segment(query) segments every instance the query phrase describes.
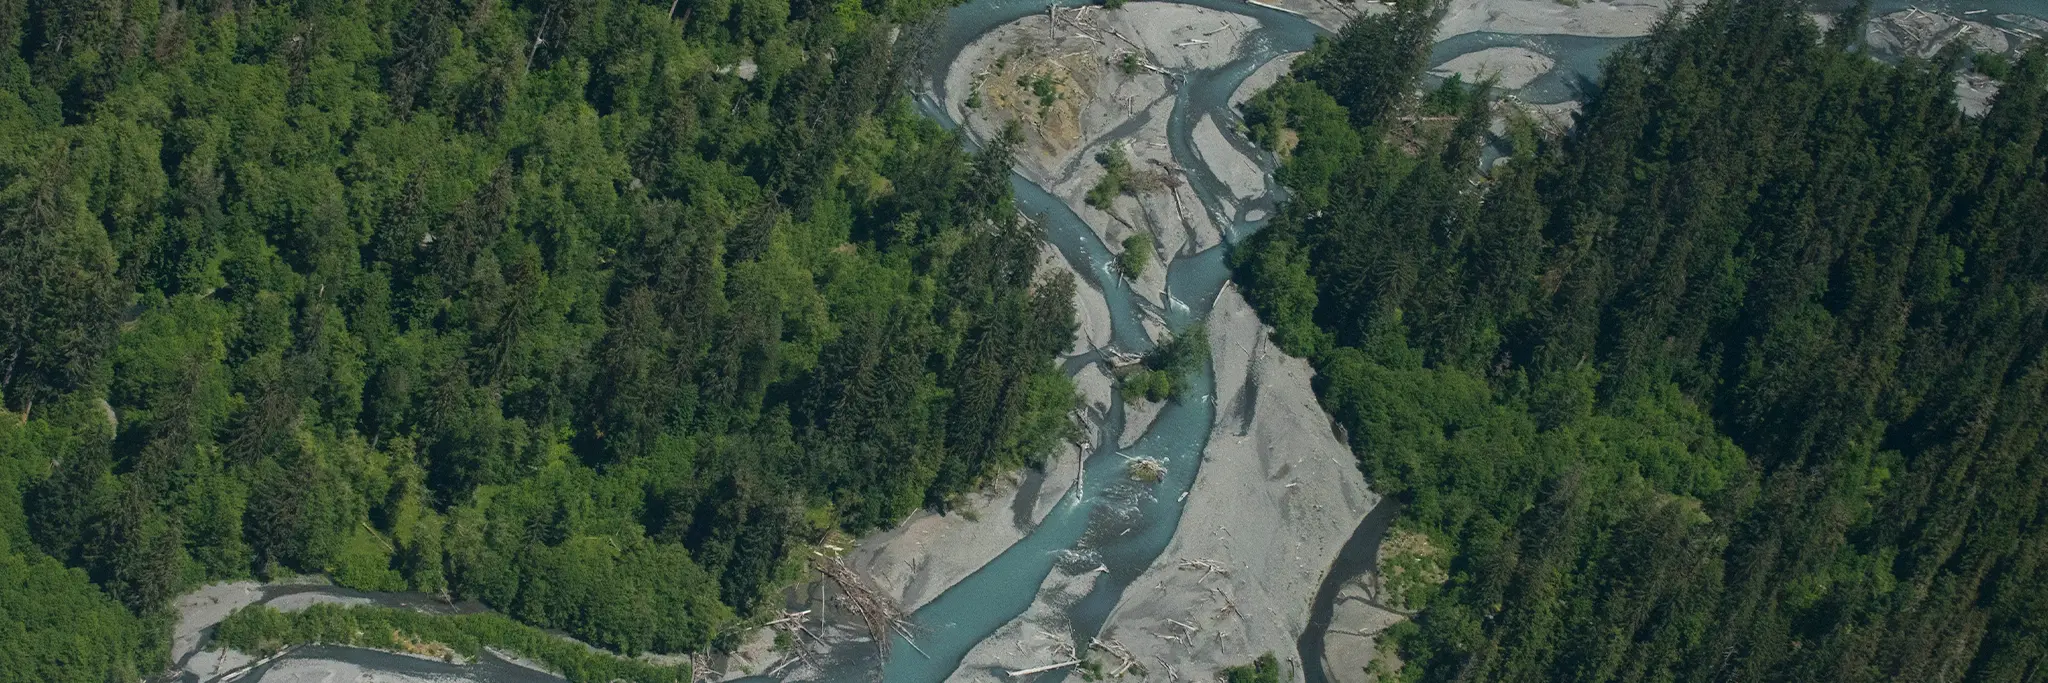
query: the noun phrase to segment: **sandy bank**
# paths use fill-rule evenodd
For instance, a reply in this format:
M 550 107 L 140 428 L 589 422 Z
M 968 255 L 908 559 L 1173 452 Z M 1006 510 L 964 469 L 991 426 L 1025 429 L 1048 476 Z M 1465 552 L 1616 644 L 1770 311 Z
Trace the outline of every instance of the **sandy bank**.
M 1333 32 L 1338 31 L 1353 18 L 1381 14 L 1393 11 L 1390 6 L 1371 0 L 1261 0 L 1267 4 L 1276 6 L 1301 16 L 1324 29 Z
M 865 538 L 848 556 L 849 564 L 881 590 L 897 600 L 906 612 L 920 607 L 989 562 L 1027 534 L 1075 482 L 1080 462 L 1080 450 L 1072 444 L 1064 444 L 1049 457 L 1045 469 L 1016 472 L 967 496 L 960 507 L 945 515 L 922 509 L 891 530 Z M 1029 510 L 1028 519 L 1018 520 L 1014 510 Z
M 1144 436 L 1169 401 L 1149 401 L 1142 398 L 1125 402 L 1125 421 L 1124 428 L 1118 442 L 1118 448 L 1129 448 Z
M 1041 245 L 1038 275 L 1041 279 L 1062 272 L 1073 275 L 1076 283 L 1074 301 L 1077 330 L 1072 346 L 1067 352 L 1068 356 L 1080 355 L 1109 344 L 1113 338 L 1111 316 L 1103 293 L 1064 259 L 1057 248 L 1048 243 Z
M 427 596 L 412 594 L 381 594 L 375 599 L 358 592 L 330 585 L 325 576 L 304 575 L 267 584 L 250 581 L 224 582 L 203 586 L 178 598 L 173 604 L 179 616 L 173 628 L 171 658 L 176 672 L 186 681 L 212 681 L 252 663 L 256 659 L 244 653 L 225 649 L 207 650 L 212 628 L 240 608 L 260 604 L 285 612 L 297 612 L 317 604 L 358 605 L 379 604 L 432 611 L 442 611 L 448 608 Z M 324 680 L 308 677 L 325 670 L 322 665 L 292 663 L 289 671 L 281 664 L 262 681 Z M 410 678 L 362 678 L 366 681 L 406 681 Z M 380 676 L 385 674 L 370 672 L 362 675 Z
M 1390 627 L 1405 620 L 1405 616 L 1382 607 L 1378 600 L 1378 592 L 1371 586 L 1378 581 L 1376 576 L 1369 575 L 1355 579 L 1340 592 L 1325 639 L 1324 671 L 1329 683 L 1364 683 L 1370 679 L 1365 672 L 1374 659 L 1389 656 L 1393 652 L 1381 652 L 1377 646 L 1380 634 Z M 1398 670 L 1399 666 L 1390 666 L 1387 670 Z
M 1295 52 L 1278 56 L 1259 67 L 1243 81 L 1232 95 L 1230 101 L 1231 107 L 1239 107 L 1259 93 L 1271 87 L 1290 71 L 1294 62 L 1305 53 Z
M 1166 121 L 1174 102 L 1169 96 L 1157 100 L 1112 136 L 1086 146 L 1076 161 L 1049 178 L 1032 178 L 1071 208 L 1113 254 L 1121 253 L 1124 240 L 1142 231 L 1152 237 L 1154 253 L 1151 266 L 1129 283 L 1133 292 L 1155 306 L 1163 306 L 1166 268 L 1191 229 L 1180 218 L 1181 208 L 1165 183 L 1172 159 L 1166 145 Z M 1107 174 L 1106 168 L 1092 158 L 1111 146 L 1121 147 L 1133 172 L 1125 193 L 1116 197 L 1105 208 L 1087 204 L 1086 196 Z M 1107 277 L 1124 277 L 1111 271 Z M 1200 214 L 1198 203 L 1193 213 Z
M 1269 650 L 1287 662 L 1298 659 L 1294 642 L 1306 625 L 1310 602 L 1335 553 L 1378 499 L 1366 486 L 1347 447 L 1337 441 L 1309 386 L 1311 372 L 1306 361 L 1285 356 L 1266 340 L 1267 331 L 1233 287 L 1225 287 L 1208 319 L 1217 379 L 1218 412 L 1208 447 L 1172 543 L 1127 591 L 1104 632 L 1118 639 L 1146 664 L 1148 679 L 1167 680 L 1205 676 L 1219 667 L 1245 662 Z M 1212 563 L 1222 572 L 1196 566 L 1200 562 Z
M 1460 55 L 1431 70 L 1431 74 L 1443 77 L 1458 75 L 1468 84 L 1475 83 L 1490 77 L 1497 77 L 1496 87 L 1513 91 L 1524 87 L 1555 67 L 1555 60 L 1534 50 L 1522 47 L 1495 47 Z
M 1006 671 L 1039 667 L 1070 660 L 1072 627 L 1067 617 L 1068 609 L 1093 589 L 1097 575 L 1080 557 L 1073 557 L 1056 565 L 1043 582 L 1031 607 L 970 650 L 954 673 L 947 678 L 948 683 L 1016 680 L 1008 677 Z
M 1870 19 L 1865 28 L 1865 41 L 1871 49 L 1879 53 L 1924 58 L 1931 58 L 1947 45 L 1960 41 L 1975 52 L 2002 53 L 2017 46 L 2019 36 L 2012 35 L 1986 24 L 1945 14 L 1909 9 Z
M 476 680 L 468 677 L 418 677 L 370 669 L 354 664 L 336 660 L 308 658 L 304 659 L 288 659 L 277 664 L 267 671 L 257 680 L 263 683 L 468 683 Z
M 1196 151 L 1203 161 L 1238 201 L 1245 201 L 1265 194 L 1265 172 L 1249 157 L 1232 145 L 1218 125 L 1213 116 L 1204 116 L 1194 129 L 1192 137 Z
M 986 140 L 1014 122 L 1026 138 L 1018 153 L 1019 170 L 1043 186 L 1071 171 L 1071 166 L 1086 159 L 1080 153 L 1167 95 L 1167 71 L 1210 68 L 1226 63 L 1258 22 L 1244 16 L 1173 3 L 1134 3 L 1114 12 L 1088 6 L 1059 10 L 1056 16 L 1032 15 L 995 28 L 964 48 L 945 74 L 946 109 L 978 137 Z
M 234 611 L 258 601 L 263 597 L 262 585 L 253 581 L 238 581 L 207 585 L 178 598 L 173 605 L 179 616 L 173 632 L 171 656 L 173 662 L 185 662 L 188 656 L 198 652 L 205 639 L 205 631 L 223 620 Z
M 999 27 L 967 46 L 946 73 L 947 108 L 979 138 L 987 139 L 1013 123 L 1025 137 L 1017 158 L 1018 172 L 1069 203 L 1112 250 L 1141 229 L 1153 235 L 1156 263 L 1164 266 L 1176 257 L 1221 243 L 1220 231 L 1186 184 L 1166 145 L 1166 118 L 1173 108 L 1165 72 L 1218 67 L 1238 54 L 1241 42 L 1259 23 L 1245 16 L 1174 3 L 1134 3 L 1114 12 L 1088 7 L 1059 10 L 1055 17 L 1035 14 Z M 1112 145 L 1123 147 L 1134 173 L 1127 192 L 1103 211 L 1081 201 L 1106 173 L 1094 155 Z M 1164 267 L 1137 277 L 1132 288 L 1155 305 L 1163 305 Z M 1042 80 L 1051 86 L 1047 92 L 1025 87 Z
M 1573 7 L 1553 0 L 1452 0 L 1449 11 L 1438 26 L 1437 40 L 1467 33 L 1481 31 L 1524 34 L 1560 34 L 1605 37 L 1629 37 L 1645 35 L 1673 4 L 1673 0 L 1617 0 L 1613 2 L 1582 1 Z

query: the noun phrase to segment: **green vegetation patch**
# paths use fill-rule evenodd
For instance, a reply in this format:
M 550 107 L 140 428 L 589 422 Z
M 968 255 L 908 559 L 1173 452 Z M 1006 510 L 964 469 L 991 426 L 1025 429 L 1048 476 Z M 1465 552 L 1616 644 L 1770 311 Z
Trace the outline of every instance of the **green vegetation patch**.
M 1009 183 L 1014 137 L 967 152 L 960 136 L 919 115 L 902 86 L 896 30 L 951 6 L 935 0 L 642 2 L 62 2 L 0 2 L 0 362 L 0 680 L 129 681 L 160 666 L 167 606 L 178 593 L 210 582 L 320 574 L 355 589 L 404 589 L 480 601 L 512 619 L 622 653 L 699 651 L 774 600 L 826 533 L 867 533 L 1044 457 L 1066 432 L 1076 392 L 1050 361 L 1072 343 L 1072 277 L 1036 278 L 1043 232 L 1014 209 Z M 1039 78 L 1027 87 L 1042 101 L 1067 86 Z
M 1182 330 L 1147 354 L 1141 362 L 1121 371 L 1121 391 L 1126 400 L 1144 399 L 1155 402 L 1180 397 L 1187 388 L 1186 376 L 1200 370 L 1202 364 L 1208 361 L 1210 352 L 1206 327 L 1198 323 Z
M 1116 198 L 1127 192 L 1127 186 L 1132 180 L 1133 172 L 1127 153 L 1120 141 L 1109 145 L 1095 155 L 1095 159 L 1105 170 L 1104 176 L 1089 190 L 1084 199 L 1088 205 L 1107 212 Z
M 622 680 L 649 683 L 691 681 L 688 666 L 658 666 L 609 654 L 496 614 L 437 615 L 392 608 L 319 604 L 291 614 L 260 605 L 239 609 L 215 627 L 214 644 L 263 657 L 290 645 L 318 643 L 378 649 L 443 659 L 478 657 L 486 646 L 502 650 L 542 663 L 574 683 Z
M 1681 680 L 1789 681 L 2026 680 L 2048 662 L 2048 574 L 2037 570 L 2048 527 L 2037 523 L 2048 478 L 2048 259 L 2041 215 L 2048 215 L 2048 48 L 1975 64 L 2003 78 L 1990 112 L 1968 117 L 1956 108 L 1955 73 L 1964 55 L 1886 64 L 1856 48 L 1864 22 L 1848 15 L 1831 34 L 1816 29 L 1798 0 L 1711 0 L 1606 59 L 1600 87 L 1565 140 L 1517 132 L 1508 165 L 1478 172 L 1495 105 L 1483 84 L 1418 96 L 1414 86 L 1431 44 L 1431 3 L 1401 3 L 1394 12 L 1356 21 L 1297 61 L 1292 76 L 1254 99 L 1246 123 L 1263 145 L 1296 145 L 1277 174 L 1291 198 L 1234 257 L 1236 278 L 1282 347 L 1315 363 L 1318 398 L 1345 431 L 1373 487 L 1406 503 L 1381 559 L 1391 589 L 1421 614 L 1388 632 L 1410 683 Z
M 1124 239 L 1121 244 L 1122 250 L 1117 256 L 1118 269 L 1126 278 L 1135 279 L 1141 277 L 1151 261 L 1153 253 L 1153 241 L 1149 233 L 1141 231 Z
M 1226 668 L 1218 672 L 1220 677 L 1227 683 L 1278 683 L 1282 680 L 1280 665 L 1273 653 L 1268 652 L 1259 656 L 1251 663 Z

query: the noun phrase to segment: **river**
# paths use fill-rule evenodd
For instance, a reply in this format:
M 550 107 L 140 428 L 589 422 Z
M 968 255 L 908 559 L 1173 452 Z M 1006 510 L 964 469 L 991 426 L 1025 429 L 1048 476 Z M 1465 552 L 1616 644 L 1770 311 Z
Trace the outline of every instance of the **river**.
M 1172 539 L 1216 418 L 1213 369 L 1204 367 L 1183 397 L 1168 404 L 1132 447 L 1117 448 L 1125 417 L 1122 401 L 1114 401 L 1085 465 L 1084 485 L 1072 489 L 1021 541 L 914 612 L 915 645 L 898 638 L 882 678 L 891 683 L 938 683 L 953 675 L 971 650 L 1032 606 L 1040 587 L 1057 565 L 1073 569 L 1102 568 L 1085 597 L 1066 608 L 1074 643 L 1083 644 L 1100 631 L 1130 584 L 1149 568 Z M 1107 300 L 1114 346 L 1140 352 L 1154 345 L 1140 319 L 1151 312 L 1176 331 L 1203 320 L 1227 277 L 1226 250 L 1263 225 L 1247 216 L 1268 216 L 1282 193 L 1267 172 L 1265 197 L 1243 202 L 1225 202 L 1231 193 L 1196 153 L 1192 128 L 1204 116 L 1213 116 L 1231 144 L 1270 172 L 1272 159 L 1237 135 L 1231 96 L 1257 68 L 1279 55 L 1307 49 L 1324 30 L 1301 16 L 1231 0 L 1185 0 L 1185 4 L 1252 17 L 1261 23 L 1234 56 L 1220 67 L 1175 73 L 1171 87 L 1176 98 L 1167 123 L 1169 149 L 1203 206 L 1223 229 L 1224 244 L 1173 259 L 1168 269 L 1166 306 L 1162 309 L 1143 299 L 1112 271 L 1113 252 L 1067 204 L 1018 173 L 1011 178 L 1019 209 L 1045 223 L 1047 241 Z M 1469 52 L 1500 46 L 1522 46 L 1550 56 L 1558 65 L 1517 94 L 1542 104 L 1578 98 L 1597 77 L 1600 60 L 1629 39 L 1472 32 L 1439 42 L 1429 60 L 1433 66 Z M 1045 13 L 1049 0 L 976 0 L 948 12 L 928 72 L 935 76 L 916 97 L 922 112 L 951 129 L 960 129 L 945 110 L 944 74 L 963 49 L 989 31 L 1026 16 Z M 268 667 L 311 658 L 417 678 L 459 677 L 486 683 L 530 683 L 555 679 L 490 657 L 463 667 L 362 650 L 322 647 L 300 649 Z M 1397 509 L 1390 504 L 1368 517 L 1344 548 L 1317 596 L 1310 623 L 1328 623 L 1328 603 L 1340 582 L 1373 566 L 1378 540 Z M 876 664 L 865 645 L 837 651 L 823 678 L 835 681 L 870 681 Z M 2023 4 L 2036 13 L 2038 0 L 1924 0 L 1920 7 L 2017 13 Z M 1124 476 L 1126 456 L 1158 458 L 1168 474 L 1156 484 L 1139 484 Z M 1299 646 L 1304 658 L 1320 660 L 1320 634 L 1304 633 Z M 1905 0 L 1879 0 L 1877 14 L 1906 7 Z M 1305 673 L 1313 683 L 1323 678 L 1318 666 Z M 1063 672 L 1040 680 L 1063 680 Z

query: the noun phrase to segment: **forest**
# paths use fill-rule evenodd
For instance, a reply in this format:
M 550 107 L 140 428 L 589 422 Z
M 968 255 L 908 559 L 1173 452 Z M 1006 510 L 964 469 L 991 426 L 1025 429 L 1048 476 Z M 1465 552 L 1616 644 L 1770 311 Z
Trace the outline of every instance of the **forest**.
M 911 109 L 903 84 L 944 3 L 933 0 L 17 0 L 0 3 L 0 400 L 0 682 L 131 681 L 165 667 L 171 600 L 190 587 L 221 580 L 321 573 L 346 586 L 477 600 L 517 620 L 623 653 L 695 651 L 721 643 L 801 573 L 811 544 L 889 524 L 1042 457 L 1067 431 L 1075 391 L 1050 362 L 1072 339 L 1071 277 L 1038 277 L 1039 226 L 1018 216 L 1009 196 L 1010 151 L 1000 141 L 976 152 Z
M 1862 14 L 1854 9 L 1820 30 L 1798 0 L 1710 0 L 1610 56 L 1586 108 L 1561 135 L 1544 135 L 1479 82 L 1417 95 L 1436 16 L 1422 2 L 1354 23 L 1297 62 L 1291 76 L 1250 104 L 1247 127 L 1280 156 L 1291 201 L 1233 259 L 1237 278 L 1284 348 L 1314 361 L 1321 403 L 1344 428 L 1373 487 L 1406 503 L 1399 526 L 1447 549 L 1443 583 L 1412 590 L 1419 613 L 1381 641 L 1399 652 L 1401 681 L 1849 681 L 2035 681 L 2048 669 L 2048 218 L 2048 50 L 1976 59 L 1958 49 L 1888 64 L 1860 49 Z M 1988 113 L 1965 117 L 1955 104 L 1955 74 L 1968 68 L 1996 74 L 2001 86 Z M 1483 145 L 1504 151 L 1505 162 L 1479 172 Z

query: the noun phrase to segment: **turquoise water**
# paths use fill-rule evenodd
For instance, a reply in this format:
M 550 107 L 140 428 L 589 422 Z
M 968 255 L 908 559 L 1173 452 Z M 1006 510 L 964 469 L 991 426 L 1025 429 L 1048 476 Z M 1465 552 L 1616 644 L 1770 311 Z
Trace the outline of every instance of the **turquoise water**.
M 974 647 L 1029 608 L 1044 581 L 1056 567 L 1072 574 L 1107 566 L 1087 595 L 1066 610 L 1075 644 L 1098 633 L 1128 586 L 1154 561 L 1171 540 L 1182 510 L 1180 495 L 1192 486 L 1214 419 L 1213 374 L 1204 367 L 1185 398 L 1166 406 L 1144 436 L 1128 450 L 1114 447 L 1123 426 L 1123 405 L 1116 400 L 1085 466 L 1085 488 L 1073 489 L 1024 539 L 913 614 L 916 648 L 898 638 L 882 678 L 890 683 L 934 683 L 947 679 Z M 1186 4 L 1250 16 L 1264 23 L 1234 60 L 1218 68 L 1177 74 L 1177 99 L 1168 121 L 1169 152 L 1183 168 L 1204 209 L 1217 218 L 1229 243 L 1255 232 L 1262 222 L 1243 220 L 1254 209 L 1270 214 L 1280 189 L 1267 177 L 1269 196 L 1228 209 L 1229 192 L 1194 152 L 1191 131 L 1203 116 L 1214 116 L 1233 146 L 1266 166 L 1272 159 L 1232 133 L 1239 115 L 1227 105 L 1230 96 L 1256 68 L 1274 56 L 1307 48 L 1322 30 L 1300 17 L 1231 0 L 1189 0 Z M 1103 292 L 1111 314 L 1113 344 L 1136 353 L 1152 347 L 1140 323 L 1141 312 L 1152 309 L 1177 330 L 1202 319 L 1227 277 L 1226 245 L 1176 258 L 1168 270 L 1168 305 L 1162 310 L 1136 296 L 1111 269 L 1112 253 L 1063 202 L 1019 175 L 1011 179 L 1020 210 L 1045 222 L 1047 238 L 1090 284 Z M 1558 60 L 1558 67 L 1519 93 L 1526 101 L 1551 102 L 1571 99 L 1597 78 L 1600 61 L 1627 39 L 1472 33 L 1437 43 L 1429 60 L 1434 66 L 1466 52 L 1505 45 L 1525 46 Z M 290 657 L 318 657 L 355 663 L 369 670 L 432 676 L 461 675 L 495 683 L 560 680 L 489 659 L 460 669 L 367 650 L 324 648 L 299 650 Z M 929 73 L 941 74 L 967 44 L 999 25 L 1046 10 L 1050 0 L 977 0 L 948 13 Z M 1878 0 L 1873 15 L 1915 6 L 1958 14 L 1973 9 L 1991 10 L 1970 19 L 2000 25 L 1996 13 L 2042 14 L 2048 0 Z M 1369 517 L 1345 547 L 1316 601 L 1325 604 L 1343 578 L 1371 566 L 1375 537 L 1395 511 L 1391 505 Z M 826 679 L 864 682 L 873 679 L 871 647 L 855 644 L 841 650 Z M 1165 480 L 1148 486 L 1128 480 L 1121 454 L 1159 458 L 1169 469 Z M 945 101 L 943 91 L 919 96 L 921 110 L 947 127 L 958 128 L 935 102 Z M 1320 639 L 1305 634 L 1300 645 L 1305 659 L 1320 660 Z M 1077 371 L 1087 357 L 1067 363 Z M 1316 683 L 1321 671 L 1304 672 Z
M 1122 405 L 1113 406 L 1112 426 L 1086 464 L 1085 488 L 1073 490 L 1026 538 L 916 612 L 917 649 L 899 638 L 882 679 L 891 683 L 934 683 L 945 680 L 975 646 L 1028 609 L 1051 570 L 1081 573 L 1100 565 L 1107 567 L 1086 596 L 1065 610 L 1076 649 L 1098 633 L 1124 592 L 1169 543 L 1182 510 L 1181 496 L 1192 484 L 1214 417 L 1213 375 L 1205 368 L 1186 397 L 1169 405 L 1132 449 L 1115 449 L 1115 434 L 1122 425 Z M 1242 220 L 1254 208 L 1269 214 L 1278 191 L 1268 175 L 1269 197 L 1229 209 L 1229 192 L 1195 153 L 1191 131 L 1203 116 L 1214 116 L 1225 131 L 1232 131 L 1239 117 L 1227 102 L 1242 81 L 1270 58 L 1309 47 L 1322 30 L 1298 16 L 1226 0 L 1194 0 L 1186 4 L 1251 16 L 1263 22 L 1233 61 L 1219 68 L 1176 74 L 1176 101 L 1168 122 L 1168 147 L 1203 204 L 1233 242 L 1258 229 L 1260 222 Z M 1063 202 L 1021 176 L 1012 176 L 1019 207 L 1047 224 L 1047 239 L 1105 294 L 1112 316 L 1114 344 L 1133 351 L 1148 348 L 1137 315 L 1152 305 L 1138 299 L 1121 279 L 1110 275 L 1111 251 Z M 1517 94 L 1533 102 L 1557 102 L 1579 96 L 1598 77 L 1600 62 L 1627 39 L 1473 33 L 1442 41 L 1431 53 L 1432 66 L 1464 53 L 1504 45 L 1524 45 L 1557 59 L 1558 67 Z M 1225 245 L 1176 259 L 1169 268 L 1167 309 L 1158 313 L 1176 330 L 1201 319 L 1227 277 Z M 942 74 L 965 46 L 992 28 L 1047 9 L 1047 0 L 979 0 L 950 12 L 930 74 Z M 1154 485 L 1135 484 L 1122 474 L 1126 463 L 1118 454 L 1159 458 L 1167 464 L 1168 478 Z M 946 95 L 941 91 L 921 97 L 923 112 L 950 127 L 957 127 L 940 105 Z M 1346 544 L 1351 564 L 1370 563 L 1375 542 Z M 1271 159 L 1232 133 L 1231 143 L 1264 165 Z M 1369 537 L 1384 529 L 1389 512 L 1360 526 Z M 835 672 L 837 679 L 856 680 L 856 664 Z M 1304 641 L 1304 656 L 1320 648 L 1320 642 Z M 1364 567 L 1336 567 L 1341 575 Z
M 1097 634 L 1130 583 L 1146 570 L 1171 540 L 1182 510 L 1182 494 L 1192 486 L 1214 418 L 1213 374 L 1207 367 L 1191 379 L 1184 397 L 1167 404 L 1143 436 L 1128 449 L 1115 448 L 1124 408 L 1113 404 L 1110 423 L 1085 465 L 1084 487 L 1073 490 L 1021 541 L 914 613 L 916 648 L 899 638 L 882 676 L 891 683 L 936 683 L 950 676 L 974 647 L 1031 607 L 1044 580 L 1057 568 L 1071 575 L 1105 566 L 1088 594 L 1066 610 L 1077 646 Z M 1113 343 L 1134 352 L 1151 347 L 1139 322 L 1141 311 L 1152 310 L 1177 331 L 1202 319 L 1226 279 L 1225 246 L 1178 256 L 1169 267 L 1167 304 L 1163 311 L 1136 296 L 1120 278 L 1110 275 L 1111 252 L 1065 203 L 1019 175 L 1011 179 L 1020 209 L 1044 222 L 1048 240 L 1104 295 L 1111 313 Z M 1189 183 L 1231 241 L 1256 230 L 1259 223 L 1240 219 L 1254 208 L 1271 213 L 1270 197 L 1230 209 L 1223 201 L 1230 193 L 1193 151 L 1192 130 L 1204 115 L 1213 115 L 1227 132 L 1237 120 L 1228 98 L 1257 67 L 1279 54 L 1306 49 L 1320 30 L 1302 18 L 1235 2 L 1199 0 L 1188 4 L 1253 16 L 1265 22 L 1232 61 L 1218 68 L 1175 74 L 1176 103 L 1168 121 L 1169 151 L 1189 175 Z M 940 75 L 965 45 L 997 26 L 1046 10 L 1045 1 L 983 0 L 954 10 L 949 16 L 931 73 Z M 1129 480 L 1124 456 L 1156 458 L 1166 464 L 1167 477 L 1151 485 Z M 839 665 L 829 678 L 848 681 L 868 676 L 872 661 L 853 660 Z M 945 97 L 943 91 L 921 98 L 923 111 L 949 127 L 958 127 L 936 103 Z M 1256 159 L 1264 156 L 1240 138 L 1231 142 Z

